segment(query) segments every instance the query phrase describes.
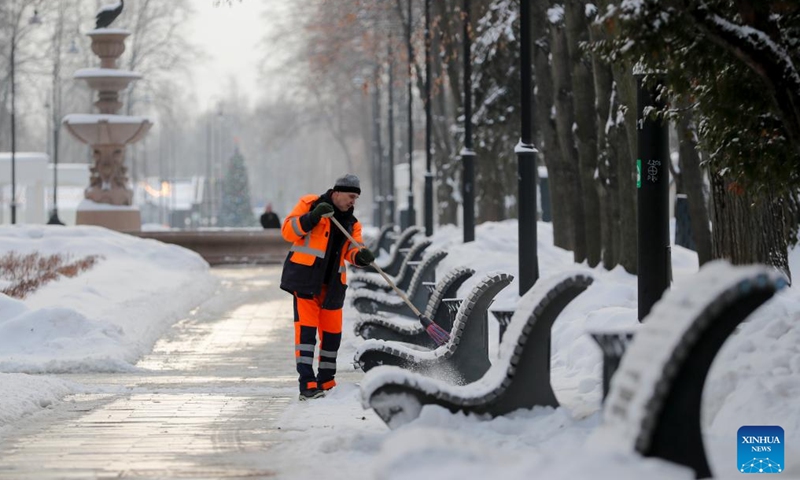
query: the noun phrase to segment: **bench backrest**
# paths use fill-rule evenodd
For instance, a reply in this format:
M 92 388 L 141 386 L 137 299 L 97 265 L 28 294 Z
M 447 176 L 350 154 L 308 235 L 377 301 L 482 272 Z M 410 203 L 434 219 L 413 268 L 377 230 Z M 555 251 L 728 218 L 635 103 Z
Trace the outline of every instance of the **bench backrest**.
M 502 378 L 496 381 L 499 387 L 493 394 L 502 395 L 492 407 L 492 414 L 497 415 L 513 411 L 520 408 L 530 408 L 535 405 L 548 406 L 558 406 L 558 402 L 552 389 L 550 378 L 551 340 L 551 329 L 559 315 L 567 305 L 590 286 L 594 280 L 588 272 L 565 272 L 538 281 L 520 300 L 500 346 L 499 357 L 491 373 Z
M 458 370 L 462 374 L 464 382 L 468 383 L 478 380 L 490 367 L 488 347 L 488 310 L 496 295 L 504 288 L 513 281 L 514 276 L 504 273 L 496 272 L 488 274 L 475 285 L 462 303 L 455 318 L 448 343 L 436 350 L 437 355 L 450 358 L 453 363 L 459 365 Z
M 468 267 L 456 267 L 447 273 L 443 279 L 435 285 L 436 287 L 428 302 L 424 313 L 426 317 L 431 319 L 448 332 L 452 329 L 452 321 L 449 313 L 443 305 L 442 299 L 455 297 L 459 289 L 465 281 L 475 274 L 475 270 Z
M 418 292 L 424 292 L 423 285 L 423 281 L 432 281 L 435 276 L 435 267 L 447 256 L 448 252 L 444 250 L 438 250 L 422 258 L 422 260 L 416 268 L 406 291 L 408 298 L 414 298 Z
M 404 259 L 403 253 L 400 251 L 410 246 L 415 236 L 423 231 L 421 227 L 413 226 L 402 231 L 395 242 L 390 249 L 389 257 L 385 264 L 382 265 L 382 269 L 389 275 L 397 275 Z M 363 268 L 367 271 L 376 271 L 370 266 Z
M 396 285 L 402 290 L 405 290 L 408 296 L 411 296 L 408 291 L 413 275 L 410 262 L 419 261 L 423 256 L 426 249 L 431 245 L 432 241 L 428 239 L 424 239 L 412 245 L 408 253 L 403 260 L 399 270 L 394 280 Z
M 389 223 L 381 227 L 377 236 L 374 241 L 370 243 L 369 247 L 377 256 L 382 248 L 388 252 L 392 245 L 388 243 L 390 236 L 394 231 L 395 226 L 393 223 Z
M 612 381 L 603 412 L 604 420 L 601 433 L 614 447 L 675 462 L 692 468 L 697 478 L 713 477 L 704 449 L 701 416 L 701 408 L 706 377 L 718 353 L 726 341 L 749 315 L 767 301 L 779 290 L 787 286 L 787 278 L 775 268 L 762 265 L 732 266 L 724 261 L 707 262 L 693 278 L 683 280 L 681 285 L 668 291 L 643 320 L 626 352 Z

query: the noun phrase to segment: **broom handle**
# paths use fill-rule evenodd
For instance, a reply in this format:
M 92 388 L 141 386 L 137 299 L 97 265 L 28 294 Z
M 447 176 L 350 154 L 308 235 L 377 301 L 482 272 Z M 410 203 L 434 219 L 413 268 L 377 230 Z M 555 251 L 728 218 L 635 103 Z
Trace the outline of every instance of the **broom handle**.
M 373 262 L 369 263 L 384 279 L 389 285 L 402 299 L 418 317 L 422 317 L 422 315 L 419 311 L 408 298 L 407 295 L 398 288 L 381 268 Z M 335 217 L 331 216 L 330 219 L 350 241 L 353 244 L 360 248 L 366 248 L 354 239 Z

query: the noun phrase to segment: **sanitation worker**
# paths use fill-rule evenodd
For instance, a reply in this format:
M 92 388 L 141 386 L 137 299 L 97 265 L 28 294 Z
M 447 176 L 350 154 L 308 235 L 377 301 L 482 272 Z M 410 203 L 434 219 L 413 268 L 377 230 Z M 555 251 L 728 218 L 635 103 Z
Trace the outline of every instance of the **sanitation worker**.
M 284 263 L 280 287 L 294 296 L 295 351 L 296 365 L 299 376 L 300 401 L 319 398 L 336 385 L 335 378 L 337 354 L 341 342 L 342 312 L 346 288 L 346 261 L 357 266 L 368 266 L 374 259 L 374 255 L 367 249 L 353 245 L 332 221 L 329 217 L 335 217 L 357 242 L 362 243 L 362 225 L 353 214 L 355 203 L 361 192 L 359 178 L 349 173 L 336 180 L 333 188 L 320 195 L 311 194 L 303 196 L 284 220 L 282 227 L 282 237 L 293 244 Z M 313 364 L 317 335 L 320 339 L 318 373 L 314 373 Z

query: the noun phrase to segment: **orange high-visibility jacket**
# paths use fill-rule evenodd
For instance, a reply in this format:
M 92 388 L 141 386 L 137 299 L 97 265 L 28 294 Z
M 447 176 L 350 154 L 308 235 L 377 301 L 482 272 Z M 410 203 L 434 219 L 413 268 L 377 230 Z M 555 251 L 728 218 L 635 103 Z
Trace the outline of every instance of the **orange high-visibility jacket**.
M 332 279 L 328 279 L 328 289 L 322 308 L 337 309 L 342 307 L 347 286 L 345 260 L 355 265 L 355 255 L 359 249 L 346 239 L 336 258 L 330 258 L 337 254 L 329 250 L 329 240 L 332 228 L 337 228 L 329 218 L 323 218 L 314 226 L 309 212 L 320 202 L 324 201 L 333 205 L 329 192 L 322 195 L 307 195 L 302 197 L 285 219 L 282 226 L 282 237 L 292 243 L 284 264 L 281 281 L 281 288 L 302 298 L 310 298 L 320 293 L 324 278 L 328 261 L 336 261 L 338 266 Z M 362 228 L 360 223 L 350 210 L 339 221 L 357 242 L 362 243 Z

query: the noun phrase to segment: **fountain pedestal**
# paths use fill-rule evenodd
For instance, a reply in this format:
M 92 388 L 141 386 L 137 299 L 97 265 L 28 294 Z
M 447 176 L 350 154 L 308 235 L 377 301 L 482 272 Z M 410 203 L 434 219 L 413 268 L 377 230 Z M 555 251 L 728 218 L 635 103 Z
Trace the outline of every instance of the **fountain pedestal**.
M 125 146 L 143 139 L 153 124 L 147 117 L 119 115 L 115 113 L 123 106 L 119 99 L 119 92 L 126 89 L 130 82 L 140 79 L 142 75 L 132 72 L 118 69 L 116 65 L 119 57 L 125 50 L 124 39 L 131 33 L 120 29 L 102 28 L 87 33 L 92 39 L 92 50 L 101 60 L 101 67 L 77 70 L 73 78 L 85 80 L 91 89 L 98 91 L 98 99 L 95 104 L 100 114 L 72 114 L 65 116 L 62 122 L 69 133 L 78 140 L 92 147 L 93 164 L 90 170 L 89 186 L 84 190 L 85 199 L 78 207 L 75 224 L 96 225 L 122 231 L 139 231 L 141 227 L 141 217 L 138 208 L 133 205 L 133 191 L 128 185 L 127 169 L 124 165 Z

